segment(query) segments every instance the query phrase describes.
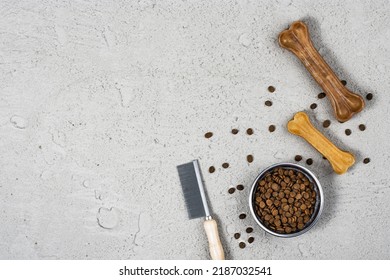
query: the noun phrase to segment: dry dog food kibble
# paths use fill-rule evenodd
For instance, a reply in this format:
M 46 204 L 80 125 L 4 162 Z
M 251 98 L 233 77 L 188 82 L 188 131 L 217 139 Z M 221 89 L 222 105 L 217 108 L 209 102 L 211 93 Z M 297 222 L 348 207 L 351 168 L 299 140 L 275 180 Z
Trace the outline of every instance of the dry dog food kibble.
M 246 218 L 246 214 L 243 213 L 239 215 L 239 219 L 245 219 Z
M 250 244 L 254 242 L 254 237 L 249 237 L 248 239 L 248 243 L 250 243 Z
M 326 96 L 327 95 L 323 92 L 322 92 L 318 94 L 318 98 L 321 99 L 325 98 Z
M 352 131 L 350 129 L 346 129 L 345 132 L 345 133 L 347 136 L 351 135 Z
M 360 124 L 359 127 L 360 130 L 363 131 L 367 128 L 366 127 L 364 124 Z
M 276 128 L 275 125 L 270 125 L 269 128 L 269 132 L 271 132 L 271 133 L 275 131 Z
M 224 163 L 223 162 L 222 167 L 226 169 L 227 168 L 229 167 L 229 163 Z
M 254 155 L 247 155 L 247 161 L 250 163 L 252 163 L 254 159 L 253 156 Z
M 313 110 L 317 108 L 317 104 L 315 103 L 314 103 L 310 105 L 310 108 Z
M 367 101 L 368 100 L 372 100 L 373 98 L 373 94 L 372 93 L 368 93 L 366 96 Z
M 228 192 L 229 194 L 233 194 L 235 192 L 235 188 L 229 188 Z
M 313 163 L 313 159 L 310 158 L 306 160 L 306 162 L 308 165 L 312 165 Z
M 241 235 L 239 234 L 241 233 L 235 233 L 234 236 L 235 239 L 239 239 Z
M 364 164 L 368 164 L 370 162 L 370 158 L 365 158 L 363 161 Z
M 209 169 L 209 173 L 214 173 L 215 171 L 215 167 L 214 166 L 210 166 Z
M 213 134 L 212 132 L 208 132 L 206 133 L 205 134 L 205 138 L 210 138 L 214 135 Z
M 232 129 L 231 133 L 235 135 L 240 131 L 237 129 Z
M 272 107 L 272 102 L 268 100 L 266 102 L 265 100 L 265 105 L 270 107 L 271 105 Z
M 244 242 L 240 242 L 239 245 L 240 248 L 242 249 L 246 247 L 246 244 Z
M 345 85 L 348 83 L 344 80 L 339 81 L 345 86 Z
M 252 233 L 253 232 L 253 228 L 252 227 L 248 227 L 246 230 L 247 233 Z
M 325 120 L 323 123 L 323 127 L 326 128 L 328 128 L 329 127 L 331 123 L 330 120 Z
M 253 129 L 252 128 L 248 128 L 246 132 L 247 132 L 248 135 L 252 135 L 253 133 Z
M 241 185 L 237 185 L 236 189 L 237 187 L 237 190 L 242 191 L 244 188 L 244 186 L 240 184 Z
M 302 156 L 300 155 L 296 155 L 295 157 L 295 161 L 299 162 L 300 161 L 302 160 Z
M 255 212 L 265 226 L 275 232 L 282 233 L 292 233 L 302 230 L 310 220 L 313 213 L 316 201 L 316 191 L 314 190 L 313 183 L 302 173 L 296 170 L 280 168 L 275 168 L 267 173 L 258 183 L 255 196 Z
M 273 86 L 269 86 L 268 89 L 268 91 L 272 93 L 275 92 L 275 87 Z

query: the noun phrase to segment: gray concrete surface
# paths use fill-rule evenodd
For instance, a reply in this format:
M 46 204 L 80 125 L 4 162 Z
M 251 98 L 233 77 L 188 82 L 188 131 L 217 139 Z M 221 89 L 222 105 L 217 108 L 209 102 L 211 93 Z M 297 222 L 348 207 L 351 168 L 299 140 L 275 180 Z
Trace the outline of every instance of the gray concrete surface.
M 199 157 L 211 206 L 219 222 L 227 257 L 233 259 L 390 259 L 389 112 L 389 76 L 390 1 L 244 1 L 17 1 L 3 0 L 0 4 L 0 231 L 0 259 L 208 259 L 208 250 L 201 220 L 188 220 L 175 166 Z M 326 207 L 319 224 L 303 236 L 292 239 L 281 239 L 267 235 L 256 226 L 248 211 L 247 200 L 249 186 L 260 170 L 276 162 L 293 162 L 296 154 L 315 160 L 309 168 L 318 175 L 325 189 Z M 277 44 L 277 35 L 292 22 L 299 19 L 307 22 L 315 45 L 341 79 L 346 80 L 350 89 L 364 95 L 371 92 L 374 96 L 363 112 L 346 123 L 340 124 L 335 120 L 328 100 L 316 98 L 320 89 L 296 58 Z M 306 110 L 316 125 L 340 147 L 356 154 L 357 162 L 347 174 L 340 176 L 334 174 L 326 161 L 308 144 L 287 132 L 286 123 L 296 111 Z M 229 186 L 243 184 L 245 189 L 228 195 Z M 332 121 L 328 130 L 320 126 L 326 118 Z M 254 163 L 246 163 L 246 154 L 254 155 Z M 212 175 L 206 171 L 212 164 L 218 169 Z M 202 135 L 211 130 L 215 135 L 208 140 Z M 245 130 L 250 127 L 256 132 L 251 136 L 246 135 Z M 267 132 L 270 124 L 277 125 L 274 133 Z M 249 215 L 244 221 L 237 218 L 242 212 Z M 314 101 L 319 105 L 315 111 L 308 108 Z M 255 229 L 250 235 L 244 231 L 249 225 Z M 270 84 L 277 90 L 272 94 L 266 90 Z M 368 128 L 362 132 L 357 129 L 362 122 Z M 353 134 L 347 137 L 343 131 L 349 127 Z M 241 131 L 236 136 L 230 133 L 233 127 Z M 239 249 L 238 242 L 246 242 L 246 249 Z M 264 106 L 265 100 L 272 100 L 273 107 Z M 235 232 L 242 233 L 239 240 L 232 238 Z M 366 156 L 372 160 L 369 164 L 361 163 Z M 230 162 L 228 170 L 221 167 L 223 162 Z M 247 242 L 248 236 L 256 238 L 252 245 Z

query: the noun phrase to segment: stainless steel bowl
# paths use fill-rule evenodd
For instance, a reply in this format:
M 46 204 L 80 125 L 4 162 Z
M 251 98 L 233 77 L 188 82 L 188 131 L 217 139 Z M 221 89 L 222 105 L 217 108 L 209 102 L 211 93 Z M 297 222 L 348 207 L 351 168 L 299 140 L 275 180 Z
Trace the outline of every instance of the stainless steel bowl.
M 308 231 L 317 223 L 323 210 L 324 204 L 324 196 L 322 188 L 320 183 L 312 172 L 306 168 L 297 164 L 289 163 L 278 163 L 268 167 L 259 174 L 254 181 L 251 188 L 249 198 L 249 205 L 251 213 L 255 220 L 262 229 L 271 234 L 275 236 L 286 238 L 299 236 Z M 278 167 L 281 167 L 285 169 L 291 169 L 302 172 L 313 184 L 313 186 L 316 192 L 316 201 L 313 213 L 309 221 L 302 230 L 288 234 L 284 234 L 276 232 L 271 229 L 266 227 L 262 222 L 260 218 L 256 213 L 255 208 L 255 195 L 258 184 L 258 182 L 264 178 L 266 173 Z

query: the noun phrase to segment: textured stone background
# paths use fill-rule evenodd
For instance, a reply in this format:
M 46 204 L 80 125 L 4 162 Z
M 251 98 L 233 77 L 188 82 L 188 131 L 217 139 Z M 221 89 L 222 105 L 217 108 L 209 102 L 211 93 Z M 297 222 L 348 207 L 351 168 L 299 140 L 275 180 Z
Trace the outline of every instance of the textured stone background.
M 390 259 L 389 112 L 389 80 L 390 2 L 386 1 L 90 1 L 19 1 L 3 0 L 0 4 L 0 238 L 0 259 L 205 259 L 209 257 L 201 220 L 188 220 L 175 166 L 199 157 L 202 166 L 210 203 L 218 220 L 227 257 L 231 259 Z M 248 211 L 247 200 L 249 186 L 260 171 L 271 164 L 283 161 L 293 162 L 296 154 L 315 160 L 309 168 L 319 176 L 325 190 L 326 206 L 320 222 L 309 232 L 298 238 L 284 239 L 269 236 L 256 226 Z M 297 18 L 307 21 L 315 45 L 341 79 L 346 80 L 350 89 L 364 95 L 371 91 L 374 95 L 364 111 L 345 124 L 335 121 L 329 101 L 316 96 L 321 90 L 294 56 L 278 46 L 277 35 Z M 306 110 L 318 127 L 338 145 L 356 155 L 357 163 L 347 174 L 340 176 L 334 174 L 326 161 L 305 142 L 287 132 L 286 123 L 296 111 Z M 243 184 L 245 189 L 228 195 L 229 186 Z M 328 130 L 320 126 L 326 118 L 332 121 Z M 246 154 L 254 154 L 254 163 L 246 163 Z M 212 164 L 218 169 L 212 175 L 206 171 Z M 277 88 L 273 95 L 266 90 L 270 84 Z M 212 139 L 203 138 L 206 131 L 214 132 Z M 362 122 L 368 127 L 363 133 L 357 128 Z M 251 136 L 246 135 L 245 130 L 250 127 L 256 132 Z M 277 125 L 274 133 L 267 132 L 270 124 Z M 237 219 L 240 213 L 248 213 L 246 220 Z M 249 225 L 255 229 L 250 235 L 244 231 Z M 265 100 L 273 100 L 273 107 L 264 106 Z M 319 104 L 316 110 L 308 109 L 312 102 Z M 230 133 L 233 127 L 241 131 L 236 136 Z M 248 244 L 244 250 L 237 245 L 241 241 Z M 351 137 L 344 134 L 346 127 L 352 130 Z M 242 233 L 239 240 L 232 238 L 235 232 Z M 361 162 L 368 156 L 372 161 L 366 165 Z M 223 162 L 230 162 L 228 170 L 221 167 Z M 247 243 L 248 236 L 256 238 L 252 244 Z

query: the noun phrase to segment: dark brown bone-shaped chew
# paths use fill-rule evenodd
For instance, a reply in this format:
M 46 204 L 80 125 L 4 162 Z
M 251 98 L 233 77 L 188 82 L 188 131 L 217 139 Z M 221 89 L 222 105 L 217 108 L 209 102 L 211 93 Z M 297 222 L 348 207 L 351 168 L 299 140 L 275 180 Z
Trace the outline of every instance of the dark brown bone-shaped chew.
M 341 82 L 329 66 L 314 47 L 310 38 L 307 27 L 302 21 L 297 21 L 292 24 L 289 29 L 280 33 L 279 38 L 279 43 L 282 47 L 287 49 L 294 53 L 301 61 L 329 98 L 333 107 L 337 120 L 344 122 L 350 119 L 355 114 L 361 111 L 364 107 L 364 101 L 362 97 L 348 90 Z
M 289 132 L 293 134 L 297 135 L 303 138 L 308 142 L 324 156 L 328 159 L 334 171 L 338 174 L 343 174 L 354 164 L 355 160 L 354 156 L 351 153 L 343 151 L 338 148 L 328 139 L 312 125 L 309 118 L 306 113 L 302 112 L 295 113 L 294 119 L 289 121 L 287 127 Z

